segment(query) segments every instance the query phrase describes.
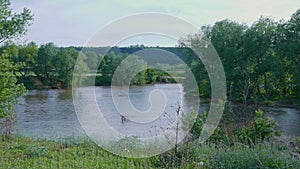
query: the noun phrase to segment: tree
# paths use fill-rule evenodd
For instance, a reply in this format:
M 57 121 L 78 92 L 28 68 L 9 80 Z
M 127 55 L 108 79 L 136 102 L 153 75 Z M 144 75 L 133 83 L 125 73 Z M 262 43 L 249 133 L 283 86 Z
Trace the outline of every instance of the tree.
M 236 101 L 242 101 L 246 104 L 247 100 L 256 101 L 265 101 L 271 98 L 274 99 L 299 96 L 300 90 L 300 52 L 299 48 L 300 44 L 300 9 L 294 13 L 289 21 L 283 21 L 276 22 L 271 18 L 265 17 L 261 17 L 249 27 L 245 25 L 227 19 L 217 22 L 212 26 L 206 26 L 202 27 L 202 32 L 208 39 L 203 38 L 202 34 L 190 35 L 178 42 L 180 47 L 186 45 L 201 49 L 207 44 L 204 40 L 211 41 L 218 54 L 223 64 L 226 75 L 227 93 L 229 100 Z M 198 85 L 200 96 L 209 96 L 210 86 L 206 70 L 204 66 L 191 50 L 186 50 L 187 62 L 195 77 Z M 192 77 L 187 76 L 184 82 L 185 89 L 189 85 Z
M 12 39 L 16 37 L 18 37 L 26 33 L 28 27 L 33 19 L 33 16 L 30 11 L 26 8 L 24 8 L 22 12 L 18 14 L 12 12 L 10 8 L 10 1 L 8 0 L 0 0 L 0 44 L 7 40 Z
M 90 73 L 90 70 L 88 66 L 87 65 L 86 61 L 87 57 L 86 56 L 83 52 L 79 52 L 78 55 L 76 62 L 76 65 L 74 65 L 73 76 L 72 83 L 73 87 L 80 87 L 86 85 L 94 85 L 95 79 L 93 76 L 88 76 L 88 73 Z
M 274 63 L 274 44 L 276 32 L 276 24 L 271 18 L 262 17 L 256 22 L 246 31 L 244 41 L 244 47 L 246 55 L 249 57 L 249 64 L 251 80 L 251 91 L 256 101 L 262 97 L 266 99 L 270 97 L 272 93 L 272 89 L 270 81 L 272 74 L 272 69 L 277 66 Z
M 292 15 L 290 20 L 286 22 L 283 22 L 278 25 L 278 31 L 279 29 L 276 47 L 276 51 L 279 55 L 281 63 L 283 63 L 282 66 L 282 74 L 284 71 L 286 75 L 284 79 L 281 80 L 285 82 L 284 89 L 284 94 L 288 94 L 292 93 L 297 96 L 299 96 L 300 90 L 300 67 L 299 69 L 300 61 L 300 48 L 299 50 L 300 42 L 300 38 L 299 34 L 300 30 L 300 9 L 299 9 Z
M 245 104 L 249 94 L 249 73 L 247 69 L 248 59 L 247 55 L 244 54 L 243 43 L 243 37 L 244 33 L 247 28 L 245 25 L 232 21 L 226 19 L 218 22 L 213 26 L 210 35 L 211 41 L 218 53 L 222 61 L 226 75 L 228 97 L 230 100 L 234 100 L 242 98 Z
M 8 129 L 10 129 L 13 119 L 14 110 L 14 106 L 17 102 L 17 98 L 22 95 L 25 91 L 25 87 L 21 84 L 17 84 L 17 77 L 16 73 L 19 67 L 13 64 L 12 57 L 13 57 L 10 53 L 9 49 L 5 49 L 0 51 L 0 107 L 0 118 L 5 117 L 8 125 L 9 123 Z M 17 37 L 25 33 L 33 18 L 29 10 L 25 8 L 22 13 L 18 14 L 13 13 L 10 8 L 9 9 L 10 4 L 9 0 L 0 0 L 0 45 L 2 45 L 4 41 Z M 0 128 L 8 127 L 4 125 Z M 11 132 L 8 130 L 8 134 Z
M 54 75 L 55 77 L 54 70 L 53 61 L 55 58 L 57 54 L 58 50 L 56 46 L 55 47 L 53 43 L 46 43 L 48 44 L 41 45 L 41 47 L 39 49 L 38 54 L 35 60 L 37 64 L 35 70 L 36 75 L 41 79 L 45 86 L 46 85 L 53 85 Z
M 292 32 L 292 36 L 290 36 L 290 41 L 294 42 L 293 43 L 290 47 L 291 49 L 290 53 L 293 53 L 289 55 L 291 60 L 293 64 L 294 71 L 292 80 L 293 80 L 295 88 L 295 93 L 298 97 L 300 94 L 300 67 L 299 69 L 300 61 L 300 48 L 299 50 L 300 42 L 300 9 L 298 9 L 292 16 L 288 24 L 289 24 L 290 32 Z
M 24 85 L 20 84 L 16 84 L 17 80 L 17 75 L 16 77 L 15 73 L 18 69 L 18 67 L 14 65 L 12 61 L 8 51 L 2 51 L 0 55 L 0 61 L 1 59 L 0 66 L 0 118 L 6 117 L 14 112 L 14 105 L 17 103 L 16 98 L 23 94 L 25 91 Z
M 53 59 L 53 65 L 55 69 L 55 73 L 57 76 L 52 78 L 55 78 L 55 81 L 60 83 L 60 88 L 66 88 L 70 86 L 71 86 L 73 71 L 75 65 L 76 59 L 79 53 L 76 49 L 69 47 L 71 48 L 60 48 L 57 54 Z
M 110 52 L 103 57 L 99 67 L 99 71 L 101 75 L 101 77 L 97 77 L 97 83 L 101 85 L 110 85 L 111 83 L 112 78 L 115 70 L 121 62 L 123 58 L 123 56 L 121 55 L 116 55 L 114 52 Z
M 90 69 L 91 70 L 97 70 L 98 66 L 98 57 L 96 53 L 92 51 L 89 51 L 85 53 L 86 57 L 87 57 L 86 61 L 88 66 Z
M 127 54 L 122 54 L 116 55 L 115 53 L 111 52 L 103 57 L 99 67 L 100 69 L 99 71 L 101 75 L 100 77 L 97 77 L 97 84 L 100 85 L 111 85 L 113 75 L 116 81 L 113 85 L 141 85 L 145 84 L 147 79 L 146 75 L 146 71 L 147 63 L 143 60 L 141 59 L 137 56 L 127 56 Z M 136 70 L 140 70 L 142 69 L 144 70 L 140 72 L 135 75 L 136 71 Z M 118 67 L 118 71 L 117 73 L 115 72 Z M 133 77 L 131 76 L 136 75 Z M 131 81 L 128 80 L 131 79 Z
M 30 77 L 29 78 L 30 72 L 31 74 L 33 70 L 36 62 L 35 59 L 37 57 L 38 53 L 38 49 L 37 45 L 33 42 L 32 42 L 28 44 L 20 47 L 19 49 L 18 56 L 14 61 L 15 63 L 20 65 L 19 74 L 20 74 L 19 81 L 20 83 L 24 83 L 25 86 L 29 88 L 33 86 L 27 86 L 29 85 Z
M 192 73 L 192 74 L 187 72 L 186 75 L 183 85 L 184 85 L 184 89 L 187 94 L 191 94 L 194 95 L 194 93 L 198 92 L 199 96 L 204 97 L 209 97 L 210 95 L 210 87 L 208 74 L 203 63 L 202 62 L 196 55 L 192 49 L 186 47 L 184 46 L 189 46 L 195 48 L 199 48 L 203 47 L 205 42 L 201 39 L 202 35 L 196 34 L 194 35 L 190 35 L 185 38 L 180 39 L 179 44 L 180 47 L 181 45 L 181 49 L 185 51 L 186 63 L 190 69 Z M 193 83 L 194 77 L 197 82 L 198 87 L 199 91 L 195 91 Z

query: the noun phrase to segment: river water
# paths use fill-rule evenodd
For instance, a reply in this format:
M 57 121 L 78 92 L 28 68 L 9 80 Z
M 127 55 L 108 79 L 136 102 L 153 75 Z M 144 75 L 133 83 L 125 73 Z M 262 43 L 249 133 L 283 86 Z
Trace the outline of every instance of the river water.
M 16 107 L 17 122 L 16 125 L 17 132 L 21 135 L 30 137 L 52 139 L 74 137 L 82 137 L 86 136 L 78 120 L 74 109 L 71 90 L 30 90 L 27 94 L 20 98 L 20 103 Z M 96 95 L 96 99 L 99 105 L 100 109 L 102 109 L 105 117 L 109 124 L 119 131 L 126 134 L 135 133 L 135 135 L 142 136 L 147 130 L 148 134 L 157 132 L 161 129 L 169 127 L 176 117 L 176 110 L 178 102 L 182 101 L 183 111 L 189 111 L 191 106 L 195 104 L 193 99 L 185 97 L 181 85 L 175 84 L 157 84 L 155 85 L 149 85 L 130 88 L 129 93 L 131 103 L 138 109 L 143 111 L 150 107 L 149 96 L 150 92 L 155 89 L 159 89 L 163 91 L 167 97 L 167 100 L 164 117 L 161 118 L 150 124 L 143 124 L 138 127 L 137 128 L 135 123 L 128 121 L 122 122 L 122 118 L 114 107 L 112 100 L 111 91 L 110 87 L 95 87 Z M 283 112 L 274 116 L 276 121 L 278 122 L 285 135 L 290 136 L 300 136 L 300 113 L 297 109 L 287 108 L 277 108 Z M 202 107 L 199 112 L 204 111 L 207 107 Z

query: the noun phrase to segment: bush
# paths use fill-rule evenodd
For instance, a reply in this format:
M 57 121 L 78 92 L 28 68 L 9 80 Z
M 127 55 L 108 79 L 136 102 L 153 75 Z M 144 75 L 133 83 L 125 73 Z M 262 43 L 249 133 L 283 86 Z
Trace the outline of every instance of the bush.
M 292 158 L 290 154 L 287 150 L 283 151 L 271 146 L 267 145 L 259 144 L 252 148 L 248 148 L 247 146 L 239 145 L 235 145 L 232 149 L 227 148 L 219 149 L 215 154 L 214 159 L 210 161 L 212 168 L 237 169 L 251 168 L 255 169 L 262 168 L 300 168 L 300 163 L 299 159 Z
M 205 123 L 206 119 L 208 115 L 205 111 L 204 113 L 198 115 L 192 128 L 191 129 L 191 133 L 193 136 L 193 140 L 198 139 L 202 131 L 203 126 Z M 228 143 L 230 139 L 225 133 L 222 127 L 218 126 L 215 130 L 213 134 L 211 135 L 207 141 L 211 143 L 215 143 L 217 144 L 224 143 Z
M 268 117 L 263 117 L 263 111 L 261 110 L 257 110 L 253 121 L 251 126 L 249 127 L 244 127 L 240 130 L 236 130 L 235 134 L 240 142 L 245 143 L 249 145 L 255 144 L 259 142 L 262 142 L 267 141 L 271 138 L 275 136 L 279 136 L 280 134 L 280 132 L 275 129 L 276 127 L 276 123 Z

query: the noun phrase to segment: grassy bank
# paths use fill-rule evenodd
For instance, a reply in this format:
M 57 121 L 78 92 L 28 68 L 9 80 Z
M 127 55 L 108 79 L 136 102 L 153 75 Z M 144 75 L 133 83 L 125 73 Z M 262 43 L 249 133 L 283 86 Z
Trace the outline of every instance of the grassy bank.
M 15 137 L 8 139 L 2 136 L 1 135 L 0 148 L 0 168 L 69 168 L 144 168 L 151 165 L 150 161 L 146 159 L 128 159 L 117 156 L 110 153 L 100 148 L 96 145 L 89 141 L 78 141 L 74 139 L 70 139 L 66 141 L 61 142 L 57 142 L 44 140 L 33 140 L 29 138 Z
M 250 147 L 239 143 L 235 143 L 229 146 L 220 144 L 218 145 L 208 143 L 203 146 L 196 142 L 191 142 L 180 146 L 176 155 L 173 150 L 160 155 L 149 158 L 139 159 L 124 158 L 112 154 L 102 149 L 88 140 L 79 140 L 71 139 L 62 142 L 58 142 L 43 140 L 33 140 L 29 138 L 17 137 L 7 138 L 0 135 L 0 168 L 227 168 L 300 168 L 300 160 L 293 156 L 288 146 L 277 144 L 264 143 Z

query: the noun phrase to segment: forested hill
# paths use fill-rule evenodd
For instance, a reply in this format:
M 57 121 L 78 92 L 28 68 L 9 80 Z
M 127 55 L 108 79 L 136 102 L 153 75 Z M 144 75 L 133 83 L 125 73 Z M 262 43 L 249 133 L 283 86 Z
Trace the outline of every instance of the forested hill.
M 121 47 L 76 47 L 76 49 L 85 53 L 86 52 L 90 51 L 94 52 L 98 55 L 103 55 L 113 52 L 117 55 L 122 54 L 134 54 L 142 50 L 153 49 L 152 52 L 162 50 L 164 51 L 160 52 L 161 56 L 163 56 L 167 54 L 167 52 L 170 52 L 180 58 L 181 60 L 186 61 L 187 59 L 186 51 L 190 49 L 182 47 L 146 47 L 142 45 L 140 46 Z M 152 61 L 153 60 L 159 59 L 161 58 L 153 58 L 157 56 L 158 55 L 155 55 L 151 56 Z

